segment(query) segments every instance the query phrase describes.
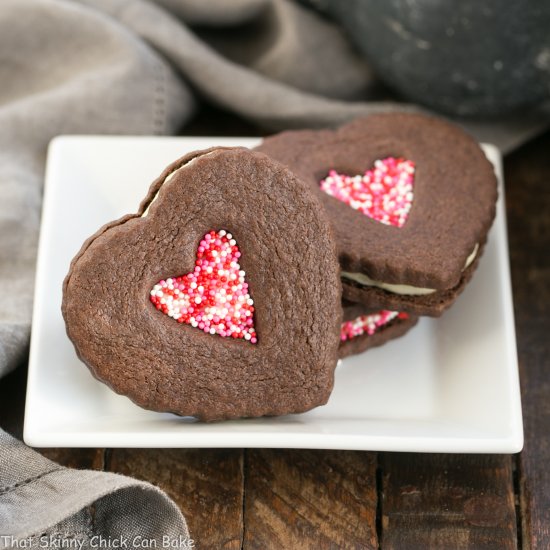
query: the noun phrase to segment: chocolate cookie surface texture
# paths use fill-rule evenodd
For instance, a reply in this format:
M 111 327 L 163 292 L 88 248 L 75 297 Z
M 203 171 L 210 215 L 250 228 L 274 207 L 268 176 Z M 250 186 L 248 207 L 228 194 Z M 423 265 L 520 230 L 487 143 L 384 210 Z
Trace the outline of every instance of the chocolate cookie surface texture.
M 333 313 L 340 308 L 341 289 L 335 243 L 323 209 L 309 191 L 291 172 L 265 155 L 242 149 L 215 149 L 187 154 L 167 168 L 151 187 L 138 212 L 108 224 L 87 240 L 73 261 L 64 283 L 62 310 L 68 334 L 80 358 L 98 379 L 144 408 L 192 416 L 208 421 L 242 417 L 299 413 L 325 403 L 331 392 L 338 350 L 341 318 Z

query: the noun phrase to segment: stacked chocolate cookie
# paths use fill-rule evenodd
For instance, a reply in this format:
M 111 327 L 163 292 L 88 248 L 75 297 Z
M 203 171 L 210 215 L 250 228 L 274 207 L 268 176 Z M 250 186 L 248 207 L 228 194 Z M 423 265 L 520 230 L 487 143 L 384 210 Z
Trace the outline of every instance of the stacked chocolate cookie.
M 211 420 L 305 412 L 328 401 L 332 388 L 337 360 L 402 335 L 417 322 L 418 315 L 439 315 L 452 304 L 476 268 L 495 211 L 496 183 L 493 170 L 476 143 L 457 128 L 439 120 L 411 115 L 379 115 L 353 122 L 335 131 L 294 131 L 267 138 L 255 152 L 242 148 L 217 148 L 191 153 L 172 163 L 153 184 L 137 212 L 108 224 L 89 238 L 73 260 L 64 284 L 62 309 L 68 333 L 80 358 L 96 377 L 144 408 Z
M 289 131 L 267 138 L 257 149 L 290 168 L 321 202 L 328 215 L 335 233 L 341 270 L 345 315 L 341 338 L 341 356 L 358 352 L 403 334 L 416 323 L 419 315 L 438 316 L 453 304 L 475 271 L 495 214 L 497 186 L 493 168 L 476 142 L 459 128 L 440 119 L 414 114 L 381 114 L 354 121 L 334 131 Z

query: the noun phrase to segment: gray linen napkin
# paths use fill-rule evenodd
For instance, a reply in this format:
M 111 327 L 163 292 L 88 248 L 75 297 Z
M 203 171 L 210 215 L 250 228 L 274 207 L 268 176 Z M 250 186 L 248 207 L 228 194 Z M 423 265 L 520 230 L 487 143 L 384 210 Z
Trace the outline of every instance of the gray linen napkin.
M 64 540 L 65 548 L 84 549 L 100 547 L 100 541 L 125 541 L 121 547 L 192 548 L 193 543 L 189 536 L 186 523 L 176 505 L 161 491 L 150 484 L 115 474 L 88 470 L 80 471 L 61 467 L 28 448 L 4 432 L 0 432 L 0 527 L 0 547 L 51 548 L 60 547 Z
M 79 133 L 120 134 L 166 134 L 178 132 L 193 113 L 195 94 L 268 128 L 333 125 L 359 115 L 398 108 L 412 110 L 416 107 L 371 101 L 377 91 L 374 76 L 335 25 L 287 0 L 74 0 L 3 0 L 0 12 L 0 272 L 0 378 L 25 359 L 29 336 L 37 236 L 39 228 L 44 163 L 48 141 L 58 134 Z M 33 547 L 43 547 L 41 535 L 82 542 L 78 547 L 92 547 L 92 537 L 140 536 L 157 540 L 166 536 L 183 548 L 189 546 L 187 527 L 181 513 L 164 494 L 147 484 L 108 473 L 71 470 L 58 466 L 0 431 L 0 547 L 10 547 L 12 541 L 1 536 L 29 537 Z M 498 124 L 470 124 L 470 130 L 508 150 L 533 133 L 546 121 L 518 119 Z M 190 25 L 200 25 L 200 29 L 191 30 Z

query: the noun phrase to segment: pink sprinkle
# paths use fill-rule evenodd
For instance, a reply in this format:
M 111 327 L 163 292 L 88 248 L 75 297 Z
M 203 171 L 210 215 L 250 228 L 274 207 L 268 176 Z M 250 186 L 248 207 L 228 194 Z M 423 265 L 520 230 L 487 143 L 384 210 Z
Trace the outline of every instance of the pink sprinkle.
M 330 170 L 328 176 L 320 182 L 320 187 L 323 191 L 369 217 L 387 225 L 391 225 L 401 228 L 405 224 L 412 205 L 415 168 L 415 162 L 401 158 L 388 157 L 374 162 L 375 169 L 368 170 L 362 175 L 350 176 L 346 174 L 341 174 L 334 170 Z
M 346 341 L 366 333 L 370 336 L 392 321 L 397 317 L 400 319 L 408 319 L 408 313 L 400 313 L 396 311 L 381 310 L 379 312 L 367 315 L 360 316 L 353 320 L 342 323 L 341 328 L 341 341 Z
M 221 230 L 208 232 L 198 245 L 194 270 L 187 274 L 159 281 L 150 292 L 150 300 L 160 311 L 182 323 L 190 324 L 207 333 L 216 334 L 224 337 L 239 338 L 256 345 L 257 339 L 253 318 L 254 303 L 248 291 L 248 285 L 245 280 L 245 274 L 237 261 L 241 254 L 231 234 Z M 158 291 L 162 291 L 162 297 L 157 295 Z

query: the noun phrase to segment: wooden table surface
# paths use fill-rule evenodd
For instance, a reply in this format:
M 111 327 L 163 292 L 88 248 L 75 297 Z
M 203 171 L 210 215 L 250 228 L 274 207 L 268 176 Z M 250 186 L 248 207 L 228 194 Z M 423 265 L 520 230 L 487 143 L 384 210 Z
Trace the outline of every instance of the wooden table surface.
M 415 549 L 550 549 L 550 132 L 529 143 L 505 159 L 508 225 L 525 431 L 525 448 L 520 455 L 458 455 L 336 451 L 245 449 L 184 450 L 126 449 L 42 449 L 44 455 L 67 466 L 115 471 L 149 481 L 168 492 L 182 510 L 199 549 L 299 549 L 350 548 Z M 26 372 L 22 367 L 0 382 L 0 417 L 2 427 L 21 438 Z M 258 131 L 217 112 L 208 124 L 203 117 L 186 129 L 186 134 L 250 134 Z

